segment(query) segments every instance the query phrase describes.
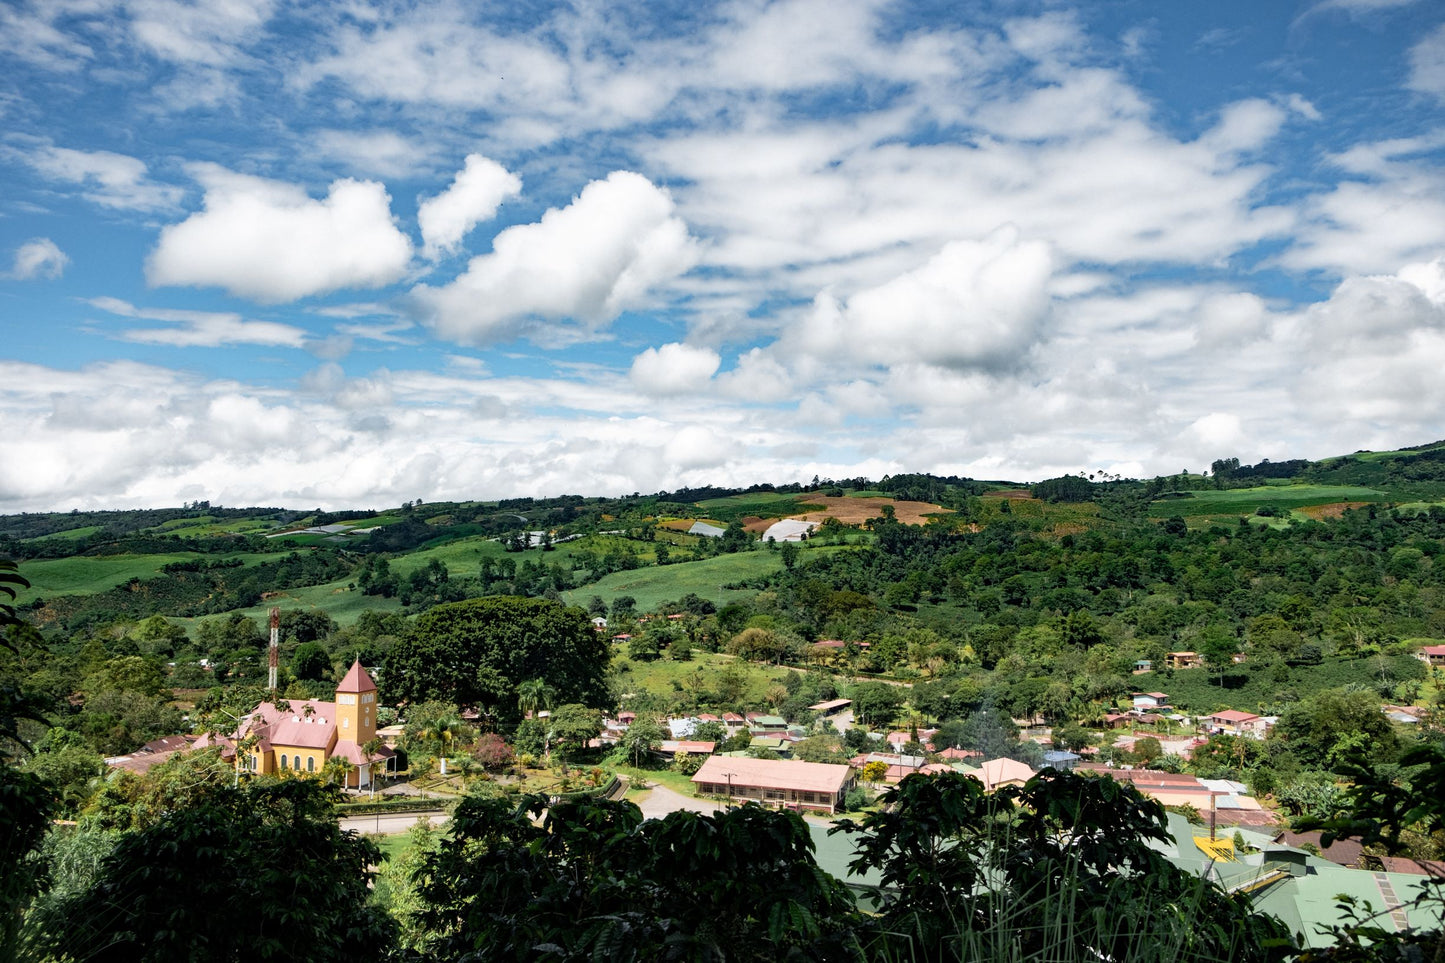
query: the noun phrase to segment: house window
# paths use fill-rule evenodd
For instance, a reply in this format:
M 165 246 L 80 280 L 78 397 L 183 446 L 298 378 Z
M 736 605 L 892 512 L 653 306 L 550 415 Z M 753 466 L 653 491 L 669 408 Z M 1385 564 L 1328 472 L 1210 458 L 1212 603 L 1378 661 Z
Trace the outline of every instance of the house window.
M 306 761 L 307 763 L 307 772 L 315 772 L 315 756 L 308 756 Z
M 279 756 L 279 763 L 280 769 L 285 770 L 288 768 L 288 762 L 287 757 L 284 753 Z
M 783 791 L 767 790 L 764 794 L 764 798 L 772 800 L 780 800 L 784 798 Z

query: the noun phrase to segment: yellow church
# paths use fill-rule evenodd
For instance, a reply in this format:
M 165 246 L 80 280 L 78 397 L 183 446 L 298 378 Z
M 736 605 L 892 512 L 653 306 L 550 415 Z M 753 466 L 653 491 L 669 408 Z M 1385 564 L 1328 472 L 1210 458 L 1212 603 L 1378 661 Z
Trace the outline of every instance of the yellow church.
M 237 766 L 244 771 L 269 774 L 287 771 L 306 774 L 320 773 L 329 759 L 341 757 L 353 765 L 346 775 L 346 786 L 361 789 L 371 785 L 373 774 L 390 770 L 395 751 L 377 744 L 369 757 L 364 747 L 376 740 L 377 687 L 358 659 L 337 686 L 335 702 L 311 700 L 284 702 L 281 707 L 265 701 L 243 719 L 233 741 L 237 749 Z

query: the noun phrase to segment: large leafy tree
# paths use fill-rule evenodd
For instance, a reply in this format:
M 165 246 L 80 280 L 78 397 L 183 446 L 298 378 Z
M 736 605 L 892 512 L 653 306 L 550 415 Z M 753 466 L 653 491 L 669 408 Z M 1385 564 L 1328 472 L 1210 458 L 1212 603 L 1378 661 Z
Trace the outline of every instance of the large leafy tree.
M 184 807 L 171 809 L 145 827 L 124 834 L 103 861 L 95 881 L 60 909 L 68 923 L 49 932 L 54 955 L 97 961 L 234 961 L 262 959 L 351 960 L 370 958 L 376 947 L 395 943 L 395 926 L 385 912 L 371 904 L 368 882 L 382 855 L 372 842 L 339 828 L 331 803 L 331 791 L 314 780 L 263 780 L 237 788 L 211 785 Z
M 1062 958 L 1138 959 L 1145 948 L 1156 958 L 1248 961 L 1281 958 L 1289 946 L 1282 923 L 1252 911 L 1249 902 L 1177 867 L 1148 844 L 1169 840 L 1163 806 L 1112 780 L 1046 770 L 1024 785 L 988 794 L 976 780 L 960 774 L 909 777 L 882 796 L 883 807 L 858 824 L 844 823 L 836 830 L 857 834 L 854 870 L 879 869 L 883 875 L 875 952 L 880 958 L 947 961 L 1004 956 L 1027 959 L 1057 958 L 1064 940 L 1074 945 Z
M 483 709 L 506 724 L 521 718 L 517 689 L 523 681 L 541 680 L 554 691 L 557 703 L 577 703 L 601 709 L 609 700 L 605 677 L 610 654 L 607 640 L 594 630 L 584 610 L 544 599 L 508 597 L 490 597 L 437 606 L 418 618 L 413 636 L 398 642 L 387 661 L 384 679 L 389 700 L 412 703 L 437 699 Z
M 533 796 L 514 809 L 501 800 L 468 798 L 455 811 L 451 833 L 423 870 L 427 954 L 436 960 L 671 961 L 858 960 L 855 927 L 862 923 L 847 889 L 815 865 L 811 834 L 800 817 L 749 806 L 713 815 L 681 811 L 645 823 L 633 803 L 588 799 L 548 806 L 546 798 Z

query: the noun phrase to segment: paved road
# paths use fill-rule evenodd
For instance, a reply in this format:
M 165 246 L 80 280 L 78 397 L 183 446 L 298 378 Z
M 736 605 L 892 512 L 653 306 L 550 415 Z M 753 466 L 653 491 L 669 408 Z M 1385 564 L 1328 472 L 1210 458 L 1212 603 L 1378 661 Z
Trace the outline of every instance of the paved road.
M 660 818 L 677 809 L 706 813 L 719 811 L 727 807 L 717 802 L 684 795 L 655 782 L 645 795 L 635 799 L 645 818 Z M 346 816 L 339 820 L 341 828 L 366 833 L 389 835 L 405 833 L 420 819 L 425 818 L 435 827 L 444 824 L 448 817 L 443 813 L 406 813 L 393 815 L 381 814 Z
M 688 810 L 705 813 L 717 812 L 727 807 L 714 801 L 685 796 L 659 784 L 654 784 L 644 797 L 635 799 L 645 818 L 660 818 L 671 812 L 679 810 Z
M 444 823 L 448 817 L 443 813 L 406 813 L 402 814 L 359 815 L 342 817 L 339 822 L 342 829 L 365 833 L 378 833 L 384 835 L 393 835 L 408 832 L 419 819 L 427 819 L 431 825 L 438 826 Z

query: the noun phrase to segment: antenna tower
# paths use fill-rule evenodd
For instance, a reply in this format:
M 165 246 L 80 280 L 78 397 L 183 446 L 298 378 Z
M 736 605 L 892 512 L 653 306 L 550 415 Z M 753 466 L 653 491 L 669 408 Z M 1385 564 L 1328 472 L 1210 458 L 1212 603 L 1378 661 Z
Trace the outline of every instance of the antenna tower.
M 278 679 L 279 649 L 279 619 L 280 615 L 279 608 L 273 607 L 270 611 L 270 633 L 268 657 L 268 687 L 273 690 L 277 689 Z

